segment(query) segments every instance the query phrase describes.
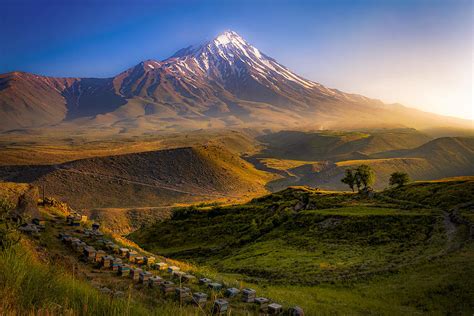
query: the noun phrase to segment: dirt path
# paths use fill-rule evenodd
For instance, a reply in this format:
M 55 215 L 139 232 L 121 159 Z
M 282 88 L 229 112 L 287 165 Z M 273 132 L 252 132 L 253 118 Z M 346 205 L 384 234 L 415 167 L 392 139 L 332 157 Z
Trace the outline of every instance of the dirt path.
M 78 169 L 66 168 L 58 168 L 58 170 L 74 173 L 93 176 L 101 177 L 119 181 L 127 182 L 128 183 L 133 184 L 155 188 L 163 189 L 184 194 L 195 196 L 213 197 L 220 198 L 239 198 L 239 196 L 235 196 L 233 195 L 214 192 L 205 192 L 199 193 L 186 190 L 178 189 L 174 187 L 163 184 L 153 184 L 136 181 L 130 180 L 124 178 L 113 176 L 106 175 L 98 173 L 76 170 Z M 203 190 L 201 187 L 197 189 Z
M 448 250 L 452 248 L 456 234 L 458 230 L 458 229 L 457 225 L 453 222 L 450 216 L 450 213 L 446 211 L 443 211 L 443 217 L 444 217 L 443 221 L 446 233 L 447 241 L 446 250 Z

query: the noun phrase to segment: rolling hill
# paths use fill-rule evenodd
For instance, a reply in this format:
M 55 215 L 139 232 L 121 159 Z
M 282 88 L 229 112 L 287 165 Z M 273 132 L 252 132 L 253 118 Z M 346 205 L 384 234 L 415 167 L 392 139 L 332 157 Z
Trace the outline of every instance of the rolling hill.
M 352 159 L 364 159 L 375 153 L 399 149 L 408 149 L 420 146 L 433 139 L 414 129 L 382 129 L 380 130 L 370 130 L 349 132 L 341 131 L 304 132 L 300 131 L 282 131 L 261 136 L 257 138 L 267 146 L 258 156 L 290 160 L 303 160 L 312 161 L 325 160 L 338 161 Z
M 198 146 L 111 156 L 89 158 L 53 165 L 5 166 L 0 168 L 0 177 L 6 181 L 33 183 L 45 187 L 47 194 L 65 201 L 75 208 L 123 207 L 163 206 L 175 203 L 204 200 L 232 199 L 249 197 L 265 192 L 264 185 L 272 176 L 256 169 L 233 153 L 221 147 L 209 146 Z
M 375 172 L 377 178 L 373 188 L 380 189 L 387 187 L 390 174 L 396 171 L 407 172 L 413 180 L 432 180 L 447 177 L 470 175 L 474 175 L 474 138 L 464 137 L 448 137 L 433 139 L 415 130 L 384 130 L 382 131 L 352 132 L 306 132 L 288 131 L 265 135 L 259 138 L 267 146 L 259 153 L 249 158 L 258 168 L 279 174 L 281 178 L 270 182 L 267 186 L 272 191 L 280 190 L 289 185 L 308 185 L 333 190 L 345 190 L 349 188 L 340 182 L 346 168 L 354 168 L 362 164 L 370 165 Z
M 129 236 L 146 249 L 201 265 L 205 264 L 218 271 L 254 283 L 283 299 L 298 301 L 307 309 L 315 312 L 362 314 L 375 311 L 379 314 L 392 314 L 403 310 L 410 313 L 442 313 L 447 310 L 465 313 L 474 309 L 468 298 L 472 293 L 472 262 L 472 241 L 469 237 L 469 228 L 454 219 L 451 208 L 460 203 L 472 202 L 473 177 L 435 182 L 417 183 L 379 193 L 372 199 L 355 194 L 321 191 L 299 187 L 291 188 L 256 199 L 244 205 L 208 207 L 197 206 L 175 210 L 171 218 L 134 232 Z M 456 261 L 463 269 L 446 268 Z M 387 301 L 380 297 L 391 297 Z
M 320 84 L 301 77 L 262 52 L 233 31 L 227 31 L 203 44 L 182 49 L 163 61 L 146 60 L 111 78 L 55 78 L 20 72 L 14 72 L 0 75 L 0 130 L 7 130 L 58 125 L 62 128 L 89 132 L 96 128 L 104 128 L 125 133 L 178 130 L 202 128 L 249 127 L 262 129 L 307 128 L 327 129 L 346 128 L 401 127 L 429 128 L 446 126 L 472 128 L 469 121 L 445 117 L 408 108 L 398 104 L 387 105 L 377 100 L 328 88 Z

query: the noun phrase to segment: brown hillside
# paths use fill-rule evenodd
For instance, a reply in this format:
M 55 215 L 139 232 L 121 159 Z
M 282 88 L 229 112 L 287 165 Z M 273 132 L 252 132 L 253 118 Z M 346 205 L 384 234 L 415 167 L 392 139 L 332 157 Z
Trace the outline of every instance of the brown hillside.
M 334 162 L 327 162 L 321 168 L 321 163 L 311 162 L 287 170 L 292 176 L 271 182 L 268 186 L 271 190 L 278 190 L 290 185 L 309 185 L 327 189 L 348 190 L 347 186 L 340 182 L 345 169 L 357 167 L 362 164 L 366 164 L 372 167 L 376 174 L 375 188 L 380 189 L 387 187 L 391 173 L 398 171 L 407 172 L 413 180 L 433 180 L 448 177 L 474 175 L 474 138 L 441 138 L 429 142 L 413 149 L 395 150 L 366 156 L 369 158 L 345 160 Z
M 17 182 L 31 182 L 35 184 L 45 185 L 47 194 L 64 200 L 74 207 L 79 208 L 108 207 L 134 207 L 168 205 L 179 202 L 252 196 L 264 192 L 264 185 L 270 176 L 263 172 L 257 170 L 234 154 L 221 147 L 204 146 L 200 147 L 189 147 L 104 157 L 88 158 L 57 165 L 43 166 L 13 166 L 0 168 L 0 176 L 4 179 Z

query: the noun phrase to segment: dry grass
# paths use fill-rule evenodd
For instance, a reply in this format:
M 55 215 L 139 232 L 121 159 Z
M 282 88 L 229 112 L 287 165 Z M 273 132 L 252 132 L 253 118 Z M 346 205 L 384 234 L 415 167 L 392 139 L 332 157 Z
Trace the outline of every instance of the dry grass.
M 319 163 L 316 161 L 311 161 L 289 160 L 281 159 L 267 158 L 263 158 L 259 160 L 270 168 L 281 170 L 287 170 L 308 164 Z

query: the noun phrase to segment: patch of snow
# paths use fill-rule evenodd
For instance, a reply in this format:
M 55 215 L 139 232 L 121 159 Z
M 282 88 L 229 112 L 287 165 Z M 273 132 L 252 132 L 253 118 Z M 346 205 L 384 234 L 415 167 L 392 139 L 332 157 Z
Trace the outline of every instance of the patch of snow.
M 225 33 L 220 35 L 214 40 L 214 43 L 216 43 L 216 45 L 225 45 L 231 42 L 231 40 L 227 34 Z

